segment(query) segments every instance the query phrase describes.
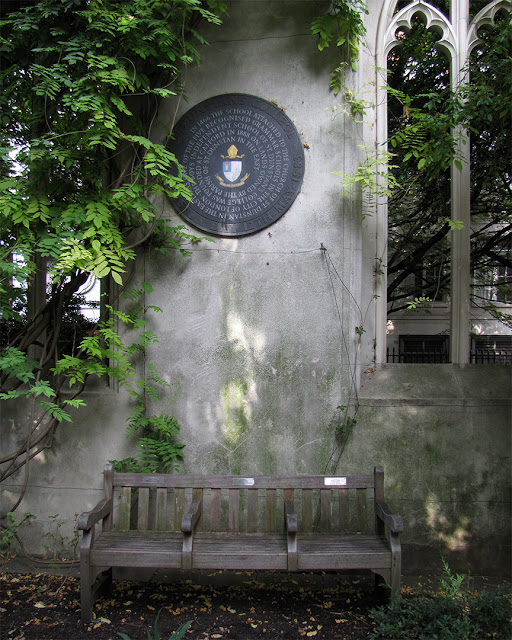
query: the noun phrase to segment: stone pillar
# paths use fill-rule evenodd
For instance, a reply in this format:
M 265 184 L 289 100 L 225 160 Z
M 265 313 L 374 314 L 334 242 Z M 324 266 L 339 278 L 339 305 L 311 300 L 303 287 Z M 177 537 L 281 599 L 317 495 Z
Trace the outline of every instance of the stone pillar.
M 470 238 L 471 226 L 470 203 L 470 149 L 469 138 L 461 127 L 456 127 L 453 132 L 456 142 L 457 159 L 462 163 L 462 170 L 452 165 L 451 178 L 451 219 L 456 224 L 462 223 L 462 228 L 454 228 L 451 232 L 451 281 L 450 358 L 452 363 L 465 366 L 469 361 L 469 332 L 470 326 L 469 317 L 470 295 Z M 467 61 L 468 44 L 469 0 L 458 0 L 451 3 L 450 16 L 453 29 L 455 33 L 456 48 L 451 60 L 451 72 L 452 90 L 456 90 L 470 81 L 465 69 Z
M 47 268 L 46 259 L 42 257 L 37 253 L 34 259 L 36 265 L 36 269 L 28 286 L 27 295 L 27 320 L 33 319 L 46 302 L 46 290 Z M 41 354 L 41 347 L 33 344 L 29 346 L 27 353 L 28 357 L 39 361 Z M 45 336 L 41 335 L 39 340 L 44 341 Z

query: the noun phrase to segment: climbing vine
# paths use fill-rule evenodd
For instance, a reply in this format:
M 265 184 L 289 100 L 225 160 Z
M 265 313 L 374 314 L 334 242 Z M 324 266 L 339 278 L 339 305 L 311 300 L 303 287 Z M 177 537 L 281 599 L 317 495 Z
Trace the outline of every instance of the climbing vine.
M 356 70 L 360 52 L 361 41 L 366 32 L 363 15 L 369 13 L 366 4 L 361 0 L 333 0 L 330 4 L 328 11 L 312 20 L 311 32 L 319 38 L 318 47 L 319 51 L 335 49 L 335 61 L 330 78 L 330 87 L 336 96 L 340 91 L 343 85 L 347 68 Z
M 23 470 L 22 491 L 12 511 L 19 505 L 28 482 L 29 462 L 54 443 L 58 424 L 72 421 L 73 413 L 85 405 L 81 394 L 89 378 L 107 379 L 128 389 L 137 407 L 131 417 L 131 432 L 140 427 L 143 447 L 153 461 L 156 454 L 168 469 L 182 455 L 176 439 L 177 425 L 165 416 L 148 419 L 146 405 L 163 382 L 154 370 L 146 381 L 137 379 L 133 362 L 157 336 L 144 329 L 145 313 L 151 309 L 141 302 L 128 312 L 118 311 L 117 302 L 128 282 L 138 250 L 182 250 L 182 243 L 199 241 L 165 217 L 159 204 L 163 196 L 191 198 L 181 166 L 165 146 L 173 125 L 161 129 L 156 116 L 162 99 L 173 98 L 177 106 L 184 95 L 184 69 L 200 62 L 199 45 L 207 44 L 201 33 L 201 24 L 220 24 L 225 5 L 221 1 L 177 0 L 169 3 L 153 0 L 42 0 L 36 3 L 20 3 L 18 11 L 2 10 L 0 22 L 0 112 L 0 309 L 2 320 L 0 363 L 0 398 L 3 402 L 25 400 L 26 415 L 17 423 L 11 451 L 4 449 L 0 461 L 0 482 Z M 91 276 L 103 281 L 109 303 L 100 302 L 100 321 L 70 322 L 80 316 L 80 289 Z M 124 338 L 119 330 L 133 329 L 135 337 Z M 148 287 L 140 292 L 140 300 L 149 294 Z

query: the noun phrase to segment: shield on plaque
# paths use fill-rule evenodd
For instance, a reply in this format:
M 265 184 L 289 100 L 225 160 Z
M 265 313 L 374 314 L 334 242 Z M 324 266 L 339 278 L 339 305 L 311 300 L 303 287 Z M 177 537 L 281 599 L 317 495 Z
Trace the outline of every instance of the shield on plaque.
M 226 179 L 230 182 L 234 182 L 240 177 L 242 170 L 242 160 L 234 160 L 228 159 L 223 161 L 223 174 Z

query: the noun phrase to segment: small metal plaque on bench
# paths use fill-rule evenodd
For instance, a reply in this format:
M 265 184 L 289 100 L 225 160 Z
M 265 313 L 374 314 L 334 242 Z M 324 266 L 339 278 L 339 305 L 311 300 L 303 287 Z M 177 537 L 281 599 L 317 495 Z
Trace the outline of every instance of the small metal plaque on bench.
M 254 478 L 233 478 L 232 482 L 233 486 L 252 486 L 256 483 L 255 482 Z
M 142 484 L 157 485 L 162 483 L 163 481 L 163 477 L 161 476 L 151 476 L 149 477 L 143 477 L 142 480 Z
M 324 486 L 344 486 L 348 483 L 346 477 L 330 477 L 328 478 L 324 478 Z

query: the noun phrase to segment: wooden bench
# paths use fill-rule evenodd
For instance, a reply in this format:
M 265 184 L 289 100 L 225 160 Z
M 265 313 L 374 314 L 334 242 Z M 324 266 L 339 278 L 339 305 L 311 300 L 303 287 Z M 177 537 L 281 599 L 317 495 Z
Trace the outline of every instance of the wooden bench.
M 104 473 L 105 496 L 95 508 L 79 517 L 78 526 L 83 532 L 80 554 L 82 622 L 89 623 L 94 602 L 100 591 L 111 586 L 113 567 L 173 569 L 242 570 L 277 570 L 293 572 L 344 570 L 370 570 L 395 593 L 399 588 L 401 571 L 401 549 L 399 535 L 403 528 L 402 517 L 392 514 L 384 501 L 384 470 L 377 466 L 373 474 L 352 476 L 243 477 L 239 476 L 159 475 L 115 473 L 111 465 L 106 465 Z

